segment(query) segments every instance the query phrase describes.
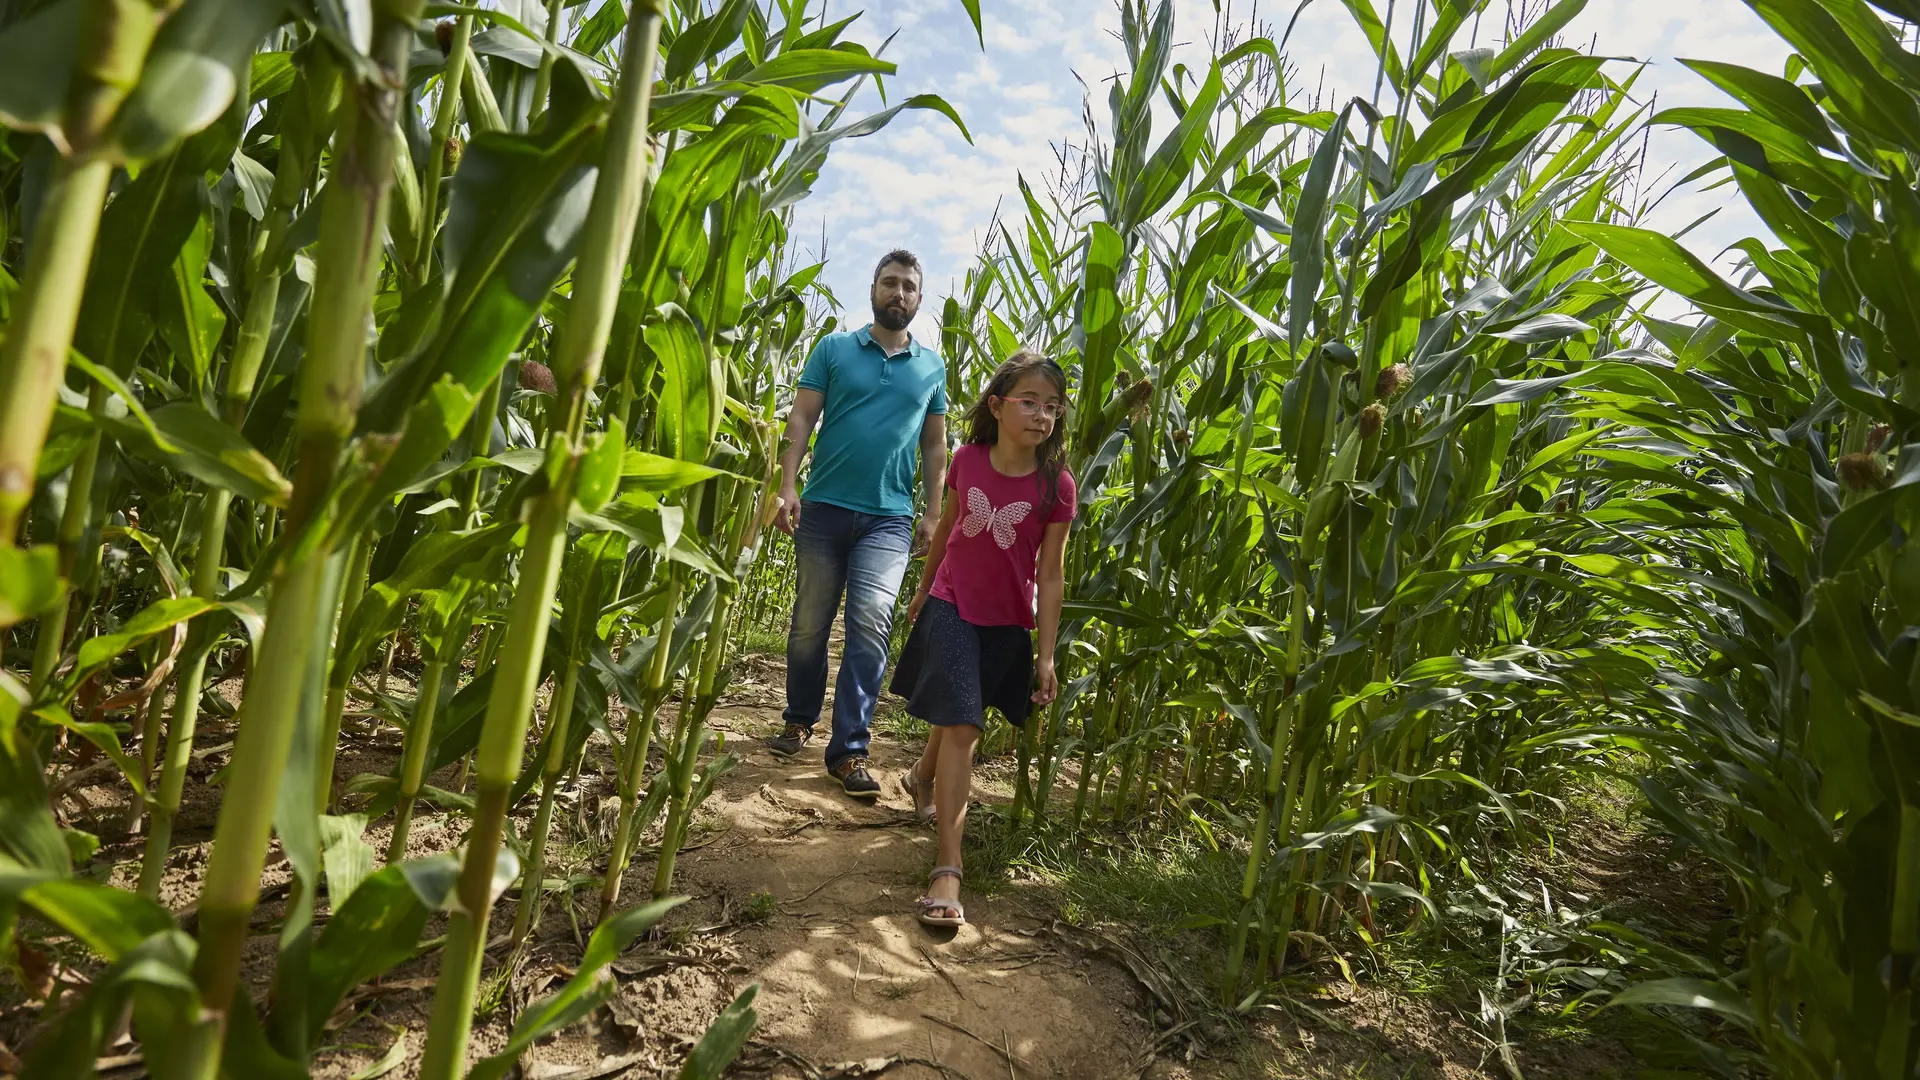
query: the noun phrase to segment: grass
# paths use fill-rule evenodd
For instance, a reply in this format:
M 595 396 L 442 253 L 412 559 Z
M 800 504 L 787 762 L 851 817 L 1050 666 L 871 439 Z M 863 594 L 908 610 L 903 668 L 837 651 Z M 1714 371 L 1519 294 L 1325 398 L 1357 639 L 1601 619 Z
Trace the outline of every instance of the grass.
M 1001 808 L 977 805 L 970 813 L 965 857 L 970 882 L 993 894 L 1015 883 L 1039 885 L 1050 897 L 1060 918 L 1076 925 L 1123 924 L 1142 931 L 1177 934 L 1211 932 L 1216 928 L 1193 918 L 1192 912 L 1237 907 L 1240 867 L 1231 855 L 1212 851 L 1191 836 L 1087 831 L 1077 838 L 1046 822 L 1038 830 L 1009 834 Z
M 918 749 L 923 747 L 928 737 L 929 725 L 924 721 L 912 716 L 906 711 L 905 702 L 889 695 L 878 703 L 870 728 L 906 746 Z
M 744 627 L 736 643 L 737 655 L 754 654 L 784 656 L 787 642 L 787 631 L 783 627 L 751 625 Z
M 754 893 L 741 905 L 738 911 L 738 920 L 744 923 L 761 923 L 770 918 L 779 907 L 779 899 L 770 892 L 762 890 Z

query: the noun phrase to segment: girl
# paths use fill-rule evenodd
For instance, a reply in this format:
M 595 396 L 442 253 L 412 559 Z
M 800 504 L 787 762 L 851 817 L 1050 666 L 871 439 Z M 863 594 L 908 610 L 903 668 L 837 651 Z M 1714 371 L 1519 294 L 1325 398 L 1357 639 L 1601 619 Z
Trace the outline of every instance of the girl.
M 968 411 L 966 441 L 954 454 L 946 482 L 949 492 L 909 614 L 914 623 L 890 688 L 908 699 L 908 711 L 932 726 L 924 755 L 901 784 L 922 816 L 938 819 L 938 855 L 927 895 L 919 900 L 921 922 L 937 927 L 965 924 L 960 895 L 962 831 L 969 795 L 973 750 L 983 728 L 985 706 L 997 707 L 1011 724 L 1025 725 L 1030 703 L 1045 705 L 1058 694 L 1054 652 L 1063 595 L 1065 542 L 1076 505 L 1076 483 L 1064 467 L 1066 376 L 1056 363 L 1032 351 L 1020 351 L 999 367 L 979 401 Z M 1037 605 L 1038 661 L 1033 655 Z

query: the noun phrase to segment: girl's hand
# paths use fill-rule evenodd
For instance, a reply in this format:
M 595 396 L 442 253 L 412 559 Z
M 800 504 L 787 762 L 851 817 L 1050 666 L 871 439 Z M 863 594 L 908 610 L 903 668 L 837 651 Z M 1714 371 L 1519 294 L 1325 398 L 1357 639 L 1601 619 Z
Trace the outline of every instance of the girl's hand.
M 917 590 L 910 601 L 907 613 L 909 625 L 916 622 L 928 596 L 928 592 Z
M 1055 664 L 1050 658 L 1040 662 L 1037 669 L 1037 677 L 1038 687 L 1031 699 L 1035 704 L 1044 705 L 1051 703 L 1058 695 L 1058 679 Z

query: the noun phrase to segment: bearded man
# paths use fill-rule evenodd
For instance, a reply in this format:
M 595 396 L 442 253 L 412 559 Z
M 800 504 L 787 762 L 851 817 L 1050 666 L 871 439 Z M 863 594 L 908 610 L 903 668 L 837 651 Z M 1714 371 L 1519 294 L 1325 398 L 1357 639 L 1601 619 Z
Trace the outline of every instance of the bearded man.
M 845 597 L 845 645 L 835 686 L 831 733 L 824 755 L 828 772 L 851 797 L 874 800 L 881 789 L 866 768 L 871 722 L 886 664 L 893 611 L 911 552 L 925 549 L 940 515 L 947 464 L 945 366 L 940 354 L 914 340 L 907 330 L 921 303 L 922 268 L 914 253 L 895 249 L 878 261 L 870 291 L 873 321 L 859 330 L 826 335 L 808 357 L 787 422 L 777 525 L 794 537 L 798 579 L 787 649 L 787 701 L 784 732 L 767 744 L 782 759 L 797 755 L 813 735 L 825 697 L 831 624 Z M 913 486 L 917 471 L 924 494 L 923 515 L 915 529 Z M 795 479 L 812 443 L 813 464 L 802 493 Z

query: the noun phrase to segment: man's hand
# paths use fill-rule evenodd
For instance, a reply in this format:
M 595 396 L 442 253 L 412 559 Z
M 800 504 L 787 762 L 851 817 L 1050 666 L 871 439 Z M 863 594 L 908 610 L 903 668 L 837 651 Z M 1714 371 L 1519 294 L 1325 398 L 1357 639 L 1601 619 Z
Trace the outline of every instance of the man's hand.
M 910 601 L 907 613 L 909 625 L 916 623 L 928 597 L 927 591 L 917 589 Z
M 1058 679 L 1055 665 L 1053 659 L 1043 659 L 1037 667 L 1037 689 L 1031 699 L 1035 704 L 1044 705 L 1051 703 L 1058 695 Z
M 938 527 L 937 515 L 922 515 L 916 524 L 911 555 L 916 558 L 923 557 L 929 552 L 934 535 Z
M 796 488 L 792 485 L 784 485 L 778 497 L 779 505 L 775 513 L 774 523 L 783 532 L 791 536 L 798 526 L 801 512 L 800 501 Z

